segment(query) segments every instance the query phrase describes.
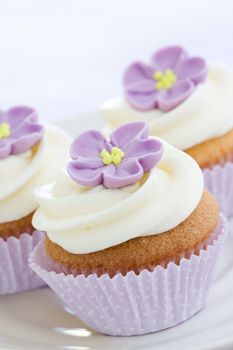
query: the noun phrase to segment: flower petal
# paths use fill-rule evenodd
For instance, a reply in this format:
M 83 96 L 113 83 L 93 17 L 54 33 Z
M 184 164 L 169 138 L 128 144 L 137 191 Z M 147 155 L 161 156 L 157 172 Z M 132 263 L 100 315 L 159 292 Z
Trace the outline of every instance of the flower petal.
M 3 152 L 3 149 L 10 149 L 10 154 L 19 154 L 25 152 L 33 147 L 37 143 L 40 141 L 43 135 L 43 126 L 38 123 L 38 116 L 36 112 L 33 108 L 22 106 L 18 106 L 8 110 L 0 115 L 0 120 L 10 124 L 10 137 L 6 138 L 5 140 L 1 140 L 1 152 Z
M 103 174 L 103 185 L 107 188 L 119 188 L 134 184 L 140 180 L 143 177 L 144 173 L 143 169 L 139 162 L 135 159 L 126 159 L 119 165 L 114 167 L 114 170 L 112 167 L 111 169 L 107 167 L 108 169 Z
M 75 162 L 69 162 L 67 166 L 67 171 L 70 177 L 79 184 L 85 186 L 89 186 L 91 187 L 96 186 L 102 184 L 103 180 L 103 173 L 107 167 L 102 167 L 100 168 L 95 169 L 79 168 Z M 113 167 L 111 164 L 109 167 Z
M 127 91 L 133 93 L 145 93 L 145 94 L 149 93 L 153 93 L 155 90 L 155 84 L 156 84 L 154 80 L 152 78 L 151 80 L 147 79 L 148 80 L 145 80 L 134 82 L 127 86 Z
M 132 140 L 136 139 L 140 139 L 142 140 L 148 138 L 148 126 L 146 123 L 142 122 L 132 122 L 123 125 L 115 129 L 110 136 L 110 140 L 113 145 L 122 149 L 123 150 L 125 150 L 129 144 L 131 144 Z
M 37 133 L 41 135 L 42 138 L 43 128 L 43 126 L 35 121 L 32 120 L 30 116 L 23 121 L 19 124 L 12 127 L 12 124 L 11 127 L 11 134 L 12 138 L 16 138 L 14 139 L 20 138 L 24 136 L 29 136 Z
M 163 48 L 155 53 L 152 57 L 151 61 L 154 68 L 155 69 L 159 69 L 163 70 L 170 69 L 174 68 L 177 63 L 181 60 L 187 58 L 187 54 L 183 48 L 178 46 L 171 46 Z
M 98 157 L 92 157 L 94 158 L 88 157 L 90 158 L 79 157 L 71 162 L 75 164 L 76 168 L 77 167 L 80 169 L 86 169 L 84 168 L 95 169 L 100 168 L 104 165 L 100 157 L 100 156 Z
M 27 151 L 30 149 L 40 141 L 42 137 L 42 133 L 40 132 L 35 132 L 31 134 L 27 134 L 20 136 L 19 136 L 18 140 L 17 138 L 13 140 L 11 150 L 11 154 L 15 154 L 14 155 L 26 152 Z
M 193 57 L 195 58 L 189 58 L 182 61 L 178 62 L 174 69 L 175 73 L 179 80 L 190 79 L 196 84 L 197 84 L 204 81 L 207 75 L 208 71 L 206 63 L 204 59 L 197 57 Z
M 139 163 L 142 165 L 144 172 L 147 172 L 155 166 L 160 160 L 162 156 L 163 152 L 164 149 L 163 144 L 160 140 L 155 138 L 150 138 L 152 139 L 142 140 L 134 139 L 131 143 L 126 146 L 125 153 L 127 154 L 127 158 L 133 158 L 138 159 Z
M 3 159 L 9 156 L 11 152 L 12 144 L 12 140 L 7 139 L 9 140 L 6 143 L 6 139 L 1 139 L 0 142 L 0 159 Z
M 152 91 L 147 93 L 143 92 L 142 93 L 138 92 L 126 91 L 125 95 L 128 102 L 132 107 L 138 110 L 143 111 L 147 111 L 152 109 L 156 107 L 157 105 L 157 97 L 160 93 L 160 91 L 158 91 L 155 89 Z
M 119 127 L 111 134 L 110 139 L 113 144 L 118 147 L 122 149 L 125 153 L 125 159 L 135 158 L 142 166 L 145 172 L 149 171 L 153 167 L 154 167 L 161 158 L 163 153 L 163 145 L 161 141 L 155 138 L 148 138 L 148 126 L 143 122 L 137 122 L 133 123 L 130 123 Z
M 132 84 L 137 82 L 141 82 L 150 79 L 152 79 L 153 73 L 153 68 L 141 62 L 135 62 L 128 66 L 123 76 L 123 84 L 126 89 Z
M 38 115 L 36 111 L 33 108 L 24 106 L 16 106 L 3 113 L 5 116 L 5 121 L 9 123 L 12 129 L 13 129 L 19 125 L 21 125 L 28 117 L 31 122 L 32 123 L 36 123 L 38 120 Z
M 83 133 L 75 139 L 71 145 L 70 152 L 72 159 L 77 159 L 78 157 L 89 158 L 97 158 L 99 159 L 101 151 L 105 148 L 108 152 L 111 148 L 111 147 L 109 143 L 99 131 L 91 130 Z
M 158 107 L 165 112 L 170 110 L 174 108 L 180 104 L 190 96 L 193 91 L 195 87 L 194 82 L 190 81 L 183 80 L 183 81 L 177 83 L 169 90 L 163 90 L 160 95 L 158 99 Z

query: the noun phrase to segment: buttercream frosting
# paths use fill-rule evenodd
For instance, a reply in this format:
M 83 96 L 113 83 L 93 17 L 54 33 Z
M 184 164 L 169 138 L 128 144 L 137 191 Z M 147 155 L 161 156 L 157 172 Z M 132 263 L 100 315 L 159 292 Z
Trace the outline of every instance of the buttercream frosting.
M 33 225 L 38 229 L 46 231 L 50 240 L 54 242 L 69 252 L 79 254 L 94 252 L 116 245 L 136 237 L 162 233 L 176 226 L 186 219 L 198 205 L 203 192 L 203 178 L 201 170 L 192 158 L 183 152 L 162 141 L 164 145 L 164 153 L 159 163 L 145 175 L 143 179 L 135 184 L 123 188 L 107 189 L 102 185 L 94 187 L 83 187 L 70 178 L 64 169 L 60 175 L 54 183 L 35 189 L 35 196 L 39 206 L 33 217 Z
M 143 121 L 148 123 L 150 135 L 160 137 L 177 147 L 184 150 L 203 142 L 216 137 L 221 136 L 229 131 L 233 128 L 233 100 L 232 96 L 233 86 L 233 72 L 228 68 L 221 65 L 213 64 L 208 67 L 208 76 L 205 82 L 196 86 L 195 90 L 192 95 L 181 104 L 175 108 L 167 112 L 156 109 L 145 111 L 140 111 L 130 106 L 126 99 L 122 98 L 118 98 L 108 101 L 101 106 L 101 111 L 107 126 L 105 133 L 124 123 L 135 121 Z
M 0 192 L 0 223 L 17 220 L 33 212 L 37 208 L 37 204 L 33 194 L 33 189 L 37 186 L 47 183 L 53 180 L 63 165 L 69 158 L 69 153 L 70 137 L 60 129 L 54 126 L 47 125 L 42 140 L 35 146 L 32 149 L 20 154 L 10 156 L 0 160 L 0 181 L 1 185 Z

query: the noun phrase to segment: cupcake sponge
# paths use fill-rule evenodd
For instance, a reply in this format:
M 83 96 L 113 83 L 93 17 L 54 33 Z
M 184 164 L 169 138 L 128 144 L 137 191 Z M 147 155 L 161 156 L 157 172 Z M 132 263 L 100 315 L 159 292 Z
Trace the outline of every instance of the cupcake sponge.
M 209 192 L 205 190 L 198 206 L 188 218 L 176 227 L 164 233 L 155 235 L 135 238 L 123 243 L 97 252 L 86 254 L 73 254 L 66 251 L 61 247 L 54 243 L 47 237 L 45 241 L 45 248 L 48 255 L 57 263 L 70 270 L 87 275 L 94 272 L 100 275 L 106 272 L 111 276 L 113 276 L 120 271 L 123 275 L 130 271 L 138 273 L 145 268 L 151 270 L 157 265 L 165 266 L 171 261 L 179 262 L 182 256 L 189 257 L 192 251 L 198 254 L 201 245 L 206 241 L 216 228 L 219 218 L 219 211 L 217 201 Z
M 187 153 L 193 158 L 194 158 L 202 169 L 211 167 L 217 164 L 222 164 L 226 162 L 230 159 L 232 159 L 233 151 L 233 129 L 225 134 L 221 136 L 207 141 L 186 150 L 186 154 Z
M 34 212 L 26 216 L 17 220 L 9 222 L 4 223 L 0 223 L 0 238 L 2 238 L 5 240 L 8 238 L 13 236 L 19 238 L 20 235 L 25 232 L 31 235 L 35 229 L 33 227 L 31 221 L 32 223 L 32 217 L 34 213 Z

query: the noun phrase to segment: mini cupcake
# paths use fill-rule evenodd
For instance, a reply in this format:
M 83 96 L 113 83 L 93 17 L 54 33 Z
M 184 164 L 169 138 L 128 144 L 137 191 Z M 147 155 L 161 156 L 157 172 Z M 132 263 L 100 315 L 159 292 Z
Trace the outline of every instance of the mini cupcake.
M 126 336 L 149 333 L 173 326 L 188 319 L 201 309 L 205 301 L 211 281 L 214 266 L 225 235 L 225 221 L 219 214 L 218 204 L 215 199 L 203 186 L 203 175 L 198 165 L 189 155 L 158 139 L 148 137 L 148 127 L 142 121 L 124 125 L 114 130 L 109 139 L 104 138 L 100 132 L 91 130 L 84 133 L 77 137 L 71 146 L 71 159 L 66 169 L 54 183 L 36 189 L 35 194 L 39 207 L 33 217 L 33 224 L 36 228 L 47 232 L 46 239 L 36 247 L 30 258 L 31 267 L 61 298 L 68 307 L 89 326 L 105 334 Z
M 124 97 L 111 100 L 103 104 L 101 108 L 102 114 L 107 125 L 106 131 L 128 122 L 135 121 L 144 121 L 149 124 L 149 135 L 160 137 L 175 146 L 185 151 L 195 159 L 203 170 L 206 187 L 217 197 L 220 202 L 223 212 L 229 216 L 233 214 L 233 184 L 231 180 L 233 169 L 232 157 L 233 153 L 233 72 L 226 67 L 216 64 L 207 65 L 204 59 L 197 57 L 190 57 L 182 47 L 166 47 L 155 53 L 152 57 L 150 65 L 139 62 L 132 63 L 126 70 L 123 77 Z
M 0 114 L 0 179 L 1 183 L 0 198 L 0 295 L 9 294 L 35 288 L 44 284 L 44 283 L 36 274 L 32 272 L 28 265 L 28 258 L 30 253 L 36 244 L 44 237 L 42 232 L 35 231 L 31 222 L 33 214 L 37 207 L 37 204 L 33 194 L 34 187 L 44 184 L 52 180 L 68 158 L 70 139 L 64 132 L 56 127 L 47 125 L 43 126 L 39 124 L 37 114 L 34 109 L 28 107 L 18 106 Z

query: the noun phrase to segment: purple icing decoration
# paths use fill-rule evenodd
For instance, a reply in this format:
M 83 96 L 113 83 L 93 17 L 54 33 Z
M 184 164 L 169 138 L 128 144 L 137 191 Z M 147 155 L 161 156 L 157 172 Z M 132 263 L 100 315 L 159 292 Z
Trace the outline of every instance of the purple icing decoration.
M 137 182 L 142 178 L 144 174 L 154 167 L 161 158 L 163 153 L 163 143 L 157 139 L 148 137 L 148 126 L 143 122 L 135 122 L 123 125 L 113 131 L 108 141 L 99 131 L 91 130 L 83 133 L 74 140 L 71 146 L 71 155 L 72 161 L 68 163 L 67 171 L 71 178 L 78 183 L 85 186 L 96 186 L 102 184 L 107 188 L 119 188 L 133 184 Z M 112 164 L 108 165 L 104 165 L 100 155 L 102 150 L 106 149 L 109 153 L 113 147 L 118 147 L 126 154 L 119 165 Z
M 4 138 L 0 138 L 0 159 L 6 158 L 11 155 L 16 155 L 27 151 L 40 141 L 43 135 L 43 129 L 42 125 L 38 124 L 38 116 L 35 110 L 29 107 L 19 106 L 10 109 L 4 112 L 0 111 L 0 124 L 5 123 L 9 125 L 10 129 L 10 133 L 8 137 Z
M 123 86 L 124 84 L 126 98 L 130 105 L 136 109 L 143 111 L 151 110 L 157 108 L 163 111 L 168 111 L 176 107 L 188 98 L 194 90 L 196 85 L 204 81 L 207 75 L 207 66 L 204 59 L 197 57 L 189 57 L 186 51 L 182 47 L 171 46 L 162 49 L 156 52 L 152 57 L 150 66 L 140 62 L 132 63 L 126 70 L 123 77 Z M 173 86 L 169 90 L 163 89 L 158 90 L 156 87 L 156 82 L 152 75 L 157 71 L 165 72 L 167 69 L 171 69 L 174 73 L 177 79 Z

